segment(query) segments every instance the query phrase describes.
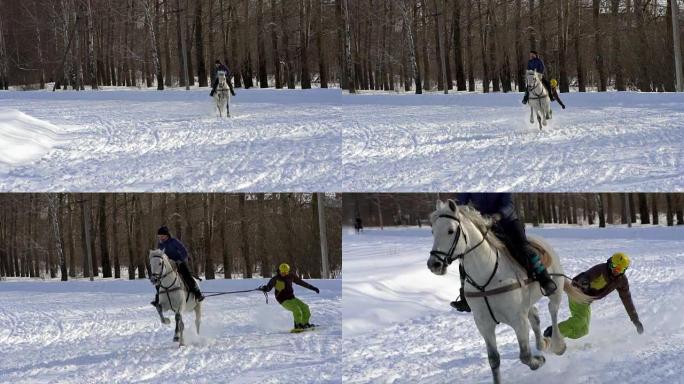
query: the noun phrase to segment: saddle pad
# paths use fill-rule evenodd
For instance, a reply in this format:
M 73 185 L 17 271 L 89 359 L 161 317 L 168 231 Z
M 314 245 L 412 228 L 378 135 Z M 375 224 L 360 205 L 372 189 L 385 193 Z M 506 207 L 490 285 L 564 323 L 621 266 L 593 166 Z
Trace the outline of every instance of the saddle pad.
M 540 243 L 534 240 L 530 239 L 529 240 L 530 245 L 534 248 L 538 255 L 540 256 L 542 264 L 547 268 L 551 267 L 552 261 L 549 251 Z

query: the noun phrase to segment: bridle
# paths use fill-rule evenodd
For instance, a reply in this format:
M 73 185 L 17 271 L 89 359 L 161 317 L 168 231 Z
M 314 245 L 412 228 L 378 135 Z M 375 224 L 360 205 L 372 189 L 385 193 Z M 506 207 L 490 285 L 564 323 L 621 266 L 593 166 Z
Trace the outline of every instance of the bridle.
M 431 250 L 430 255 L 436 258 L 445 265 L 448 266 L 452 264 L 456 260 L 465 258 L 464 256 L 478 248 L 485 240 L 488 231 L 483 235 L 483 239 L 470 249 L 466 249 L 464 252 L 454 255 L 456 249 L 460 240 L 462 234 L 467 248 L 468 243 L 467 235 L 462 229 L 461 220 L 455 216 L 447 214 L 440 214 L 435 220 L 441 218 L 445 218 L 456 221 L 458 224 L 455 236 L 451 246 L 450 247 L 448 252 L 444 252 L 436 249 Z
M 151 276 L 156 280 L 155 286 L 159 288 L 159 293 L 165 293 L 167 296 L 168 302 L 172 310 L 175 312 L 175 309 L 173 308 L 169 293 L 172 292 L 177 291 L 182 289 L 182 285 L 175 286 L 178 280 L 178 274 L 171 268 L 168 272 L 164 273 L 165 264 L 163 255 L 154 255 L 153 258 L 158 258 L 162 260 L 160 273 L 156 274 L 152 273 Z M 166 286 L 162 284 L 163 279 L 170 275 L 170 274 L 175 273 L 174 280 L 170 285 Z

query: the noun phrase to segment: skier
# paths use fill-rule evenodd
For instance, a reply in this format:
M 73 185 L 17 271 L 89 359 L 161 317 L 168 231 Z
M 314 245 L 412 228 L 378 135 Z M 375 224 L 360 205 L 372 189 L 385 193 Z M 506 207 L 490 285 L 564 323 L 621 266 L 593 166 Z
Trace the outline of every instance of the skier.
M 213 97 L 216 91 L 218 84 L 218 71 L 223 71 L 226 73 L 227 83 L 230 89 L 231 96 L 235 96 L 235 94 L 232 83 L 230 80 L 231 73 L 227 66 L 221 63 L 221 61 L 217 59 L 211 73 L 212 83 L 212 91 L 210 92 L 210 96 Z
M 158 249 L 162 250 L 172 261 L 176 262 L 178 271 L 187 287 L 189 292 L 195 295 L 195 300 L 201 302 L 204 298 L 197 283 L 193 277 L 188 264 L 188 254 L 184 245 L 178 240 L 172 237 L 171 236 L 169 230 L 166 226 L 163 226 L 158 229 Z M 155 299 L 151 304 L 156 307 L 159 302 L 159 297 L 157 292 Z
M 592 296 L 595 300 L 602 299 L 616 289 L 630 319 L 635 326 L 638 334 L 642 334 L 644 330 L 639 318 L 631 297 L 628 280 L 625 273 L 630 264 L 630 258 L 625 253 L 615 253 L 604 263 L 599 264 L 573 278 L 573 284 L 581 288 L 585 294 Z M 569 306 L 571 317 L 564 321 L 559 323 L 559 330 L 563 336 L 573 339 L 581 338 L 589 333 L 590 313 L 591 315 L 590 304 L 581 304 L 569 299 Z M 552 337 L 552 327 L 550 326 L 544 331 L 545 341 L 550 342 L 547 338 Z
M 293 313 L 294 321 L 294 328 L 290 331 L 293 333 L 301 332 L 314 327 L 309 321 L 311 314 L 308 306 L 303 302 L 294 296 L 293 283 L 319 293 L 319 289 L 304 281 L 294 273 L 290 273 L 290 266 L 283 262 L 279 267 L 279 274 L 271 278 L 267 284 L 257 288 L 264 292 L 268 292 L 275 287 L 275 293 L 277 301 L 286 309 Z
M 553 97 L 559 104 L 564 110 L 566 107 L 560 98 L 557 91 L 558 83 L 556 79 L 551 79 L 550 82 L 551 89 L 551 93 Z
M 551 101 L 554 101 L 554 97 L 551 91 L 549 81 L 544 77 L 545 70 L 545 66 L 543 62 L 539 57 L 537 51 L 531 50 L 529 54 L 529 59 L 527 69 L 529 70 L 533 70 L 540 74 L 542 82 L 548 93 Z M 527 104 L 529 97 L 529 90 L 526 88 L 525 94 L 522 103 Z
M 516 260 L 528 270 L 528 274 L 540 283 L 544 296 L 550 295 L 558 289 L 536 252 L 530 245 L 526 237 L 524 224 L 518 217 L 512 202 L 512 194 L 508 193 L 460 193 L 457 199 L 461 205 L 469 203 L 483 215 L 490 216 L 494 222 L 492 229 L 500 237 Z M 461 312 L 470 312 L 470 308 L 465 298 L 464 289 L 465 273 L 462 261 L 459 266 L 461 286 L 459 291 L 460 295 L 456 301 L 451 302 L 451 306 Z

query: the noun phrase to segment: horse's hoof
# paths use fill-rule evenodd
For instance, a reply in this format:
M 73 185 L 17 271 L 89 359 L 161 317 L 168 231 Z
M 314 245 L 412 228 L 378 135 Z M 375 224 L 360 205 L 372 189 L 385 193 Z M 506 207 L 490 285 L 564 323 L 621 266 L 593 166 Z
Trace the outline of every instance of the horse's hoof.
M 567 345 L 565 344 L 564 343 L 561 349 L 554 351 L 555 354 L 560 356 L 564 354 L 567 348 Z
M 531 364 L 530 366 L 531 370 L 536 370 L 538 369 L 545 364 L 545 357 L 542 355 L 538 356 L 534 356 L 533 359 L 536 360 L 536 364 Z

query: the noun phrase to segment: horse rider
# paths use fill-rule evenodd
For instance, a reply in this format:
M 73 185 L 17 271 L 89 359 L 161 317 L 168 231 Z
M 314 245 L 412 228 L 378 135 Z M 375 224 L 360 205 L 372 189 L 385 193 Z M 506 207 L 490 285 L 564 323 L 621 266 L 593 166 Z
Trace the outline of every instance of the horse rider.
M 287 310 L 292 312 L 294 320 L 294 329 L 290 332 L 297 333 L 316 326 L 308 322 L 311 315 L 308 305 L 294 296 L 293 283 L 314 291 L 318 294 L 320 290 L 312 285 L 304 281 L 294 273 L 290 273 L 290 267 L 286 262 L 279 265 L 279 273 L 272 277 L 267 284 L 257 288 L 264 292 L 268 292 L 275 287 L 276 300 Z
M 548 80 L 544 77 L 545 70 L 545 66 L 538 54 L 536 50 L 531 50 L 529 54 L 529 59 L 527 69 L 529 70 L 533 70 L 540 74 L 542 82 L 548 93 L 551 101 L 554 101 L 554 97 L 552 94 L 550 85 Z M 527 104 L 529 97 L 529 91 L 526 86 L 525 94 L 522 103 Z
M 620 252 L 612 255 L 606 262 L 594 266 L 588 270 L 579 274 L 573 278 L 573 284 L 580 288 L 584 293 L 596 300 L 602 299 L 615 290 L 617 290 L 623 305 L 638 334 L 642 334 L 644 330 L 631 297 L 628 280 L 625 273 L 630 264 L 630 258 L 625 254 Z M 561 335 L 575 340 L 589 334 L 590 313 L 591 315 L 590 304 L 577 303 L 570 298 L 569 305 L 571 317 L 558 324 Z M 544 336 L 550 338 L 552 334 L 552 327 L 549 326 L 544 332 Z
M 550 82 L 551 90 L 551 94 L 553 98 L 557 101 L 562 108 L 563 109 L 567 108 L 566 107 L 560 98 L 558 93 L 557 91 L 558 83 L 556 79 L 551 79 Z
M 221 63 L 221 61 L 217 59 L 215 63 L 211 73 L 212 83 L 212 91 L 210 92 L 210 96 L 213 97 L 216 91 L 218 84 L 218 71 L 224 71 L 226 75 L 227 83 L 230 89 L 231 96 L 235 96 L 235 94 L 232 83 L 230 80 L 231 73 L 227 66 Z
M 460 193 L 457 198 L 460 204 L 470 204 L 484 216 L 489 216 L 493 221 L 492 229 L 505 244 L 515 259 L 527 270 L 529 275 L 539 282 L 545 296 L 551 295 L 558 288 L 542 263 L 539 256 L 529 243 L 526 236 L 524 223 L 519 219 L 512 201 L 512 193 Z M 464 290 L 465 276 L 465 270 L 461 261 L 459 268 L 461 286 L 459 291 L 460 295 L 456 301 L 451 302 L 451 306 L 461 312 L 470 312 L 470 308 L 465 298 Z
M 175 262 L 179 273 L 188 289 L 189 292 L 195 295 L 195 300 L 201 302 L 204 298 L 197 283 L 191 273 L 188 263 L 188 254 L 186 249 L 182 242 L 175 238 L 171 237 L 168 227 L 162 225 L 157 232 L 158 242 L 158 249 L 162 250 L 167 255 L 169 259 Z M 157 306 L 158 304 L 158 292 L 152 305 Z

